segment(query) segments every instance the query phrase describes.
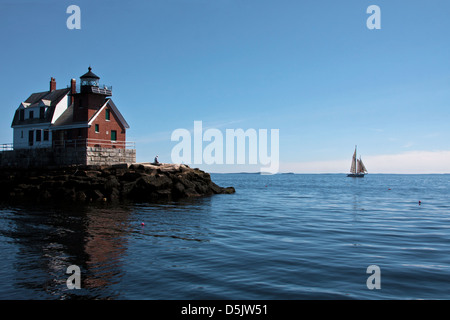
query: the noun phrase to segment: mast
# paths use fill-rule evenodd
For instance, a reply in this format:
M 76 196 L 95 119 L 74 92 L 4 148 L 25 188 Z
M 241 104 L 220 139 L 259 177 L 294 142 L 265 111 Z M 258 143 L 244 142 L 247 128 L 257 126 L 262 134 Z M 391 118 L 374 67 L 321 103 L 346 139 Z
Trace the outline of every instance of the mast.
M 354 174 L 356 174 L 356 157 L 357 149 L 355 145 L 355 150 L 353 155 L 352 160 L 350 172 Z

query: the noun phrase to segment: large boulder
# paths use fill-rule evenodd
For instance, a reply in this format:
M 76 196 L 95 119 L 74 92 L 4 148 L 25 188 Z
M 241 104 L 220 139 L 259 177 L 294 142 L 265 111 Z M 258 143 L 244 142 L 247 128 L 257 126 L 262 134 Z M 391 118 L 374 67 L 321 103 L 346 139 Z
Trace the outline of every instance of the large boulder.
M 236 192 L 233 187 L 224 188 L 217 185 L 212 181 L 209 173 L 197 169 L 193 169 L 186 165 L 172 164 L 152 164 L 142 163 L 133 165 L 93 166 L 57 168 L 50 168 L 37 170 L 15 169 L 9 168 L 0 170 L 0 199 L 4 200 L 25 199 L 35 201 L 70 201 L 85 202 L 131 200 L 179 199 L 179 198 L 209 196 L 215 194 L 230 194 Z

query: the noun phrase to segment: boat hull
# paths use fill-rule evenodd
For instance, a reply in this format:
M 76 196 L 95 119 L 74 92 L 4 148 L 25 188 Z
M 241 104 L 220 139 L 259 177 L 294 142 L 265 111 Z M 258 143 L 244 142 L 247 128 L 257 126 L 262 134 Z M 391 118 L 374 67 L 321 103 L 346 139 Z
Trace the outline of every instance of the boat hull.
M 347 177 L 362 178 L 364 177 L 364 174 L 348 174 Z

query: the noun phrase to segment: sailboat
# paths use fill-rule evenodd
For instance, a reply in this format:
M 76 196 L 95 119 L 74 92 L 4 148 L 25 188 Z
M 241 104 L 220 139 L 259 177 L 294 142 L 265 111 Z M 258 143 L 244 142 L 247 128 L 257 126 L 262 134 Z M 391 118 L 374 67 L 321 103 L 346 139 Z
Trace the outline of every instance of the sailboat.
M 351 167 L 350 172 L 352 172 L 346 176 L 349 177 L 355 177 L 357 178 L 364 177 L 364 175 L 367 171 L 367 170 L 362 161 L 361 158 L 357 159 L 357 148 L 355 145 L 355 150 L 352 159 Z

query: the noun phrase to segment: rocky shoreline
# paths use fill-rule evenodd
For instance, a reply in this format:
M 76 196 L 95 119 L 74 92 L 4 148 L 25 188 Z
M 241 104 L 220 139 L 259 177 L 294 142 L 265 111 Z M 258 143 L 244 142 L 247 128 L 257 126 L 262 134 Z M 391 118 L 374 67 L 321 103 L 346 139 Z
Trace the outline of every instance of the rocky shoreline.
M 24 169 L 12 168 L 0 168 L 0 200 L 27 200 L 39 202 L 93 202 L 109 202 L 125 200 L 149 201 L 160 200 L 174 200 L 183 198 L 207 196 L 215 194 L 232 194 L 236 190 L 232 187 L 220 187 L 212 181 L 209 173 L 197 169 L 193 169 L 186 165 L 174 164 L 161 164 L 140 163 L 131 165 L 123 164 L 108 166 L 75 166 L 59 168 Z

